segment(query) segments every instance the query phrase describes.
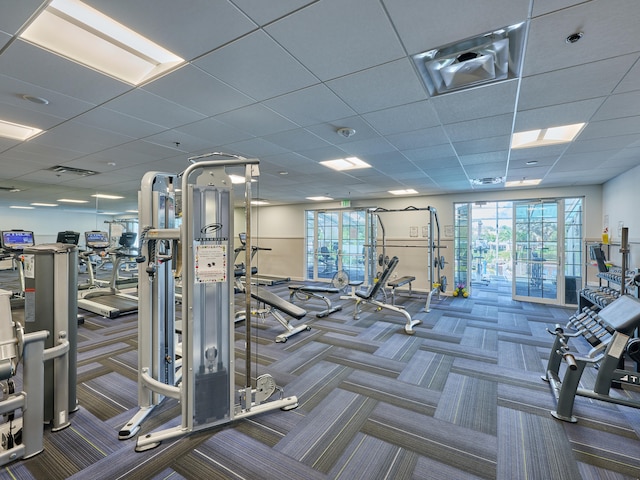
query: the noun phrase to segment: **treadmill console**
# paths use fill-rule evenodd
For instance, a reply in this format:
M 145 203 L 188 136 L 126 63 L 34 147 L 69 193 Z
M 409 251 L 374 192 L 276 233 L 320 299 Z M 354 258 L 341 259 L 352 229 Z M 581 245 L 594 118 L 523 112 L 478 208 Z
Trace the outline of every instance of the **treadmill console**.
M 108 233 L 103 231 L 90 231 L 85 233 L 85 239 L 86 247 L 90 249 L 105 249 L 110 246 Z
M 56 243 L 61 243 L 74 245 L 78 245 L 79 241 L 80 233 L 72 231 L 61 231 L 63 232 L 58 232 L 57 236 Z
M 246 245 L 246 233 L 242 232 L 244 233 L 239 233 L 239 239 L 242 245 Z
M 14 251 L 22 251 L 26 247 L 35 246 L 34 235 L 32 231 L 17 230 L 1 231 L 0 246 L 4 249 Z

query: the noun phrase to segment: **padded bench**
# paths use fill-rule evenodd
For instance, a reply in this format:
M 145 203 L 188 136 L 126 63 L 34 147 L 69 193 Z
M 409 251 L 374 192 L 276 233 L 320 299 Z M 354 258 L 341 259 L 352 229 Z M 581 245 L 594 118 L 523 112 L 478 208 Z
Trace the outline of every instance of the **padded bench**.
M 396 288 L 403 286 L 407 284 L 409 285 L 409 295 L 413 294 L 412 293 L 412 283 L 415 279 L 415 276 L 403 276 L 387 283 L 388 286 L 392 287 L 391 294 L 392 305 L 395 305 L 395 292 Z
M 293 327 L 288 320 L 283 317 L 281 313 L 282 312 L 300 321 L 308 313 L 303 309 L 281 298 L 277 295 L 261 287 L 251 287 L 251 297 L 257 301 L 266 305 L 269 307 L 268 312 L 284 327 L 286 331 L 276 337 L 276 342 L 286 342 L 289 337 L 298 333 L 304 330 L 310 330 L 309 326 L 304 324 Z

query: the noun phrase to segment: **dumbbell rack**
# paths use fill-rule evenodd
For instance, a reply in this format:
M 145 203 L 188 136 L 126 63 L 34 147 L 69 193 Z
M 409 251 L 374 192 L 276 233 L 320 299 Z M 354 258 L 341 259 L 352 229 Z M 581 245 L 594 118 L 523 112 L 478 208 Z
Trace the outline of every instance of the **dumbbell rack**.
M 624 369 L 624 356 L 629 342 L 632 338 L 634 330 L 640 326 L 640 300 L 628 295 L 623 295 L 600 311 L 596 311 L 598 307 L 587 308 L 571 317 L 565 328 L 557 324 L 554 331 L 548 330 L 555 338 L 549 357 L 546 374 L 542 378 L 549 383 L 557 401 L 557 408 L 550 413 L 557 419 L 570 422 L 577 422 L 573 409 L 576 395 L 633 407 L 640 408 L 640 400 L 610 396 L 611 383 L 635 385 L 640 385 L 640 375 L 636 372 Z M 578 388 L 584 369 L 589 365 L 597 368 L 597 375 L 593 389 Z M 578 355 L 569 344 L 569 340 L 580 336 L 592 346 L 587 355 Z M 560 380 L 560 371 L 562 363 L 566 363 L 564 377 Z M 575 331 L 570 334 L 566 329 Z

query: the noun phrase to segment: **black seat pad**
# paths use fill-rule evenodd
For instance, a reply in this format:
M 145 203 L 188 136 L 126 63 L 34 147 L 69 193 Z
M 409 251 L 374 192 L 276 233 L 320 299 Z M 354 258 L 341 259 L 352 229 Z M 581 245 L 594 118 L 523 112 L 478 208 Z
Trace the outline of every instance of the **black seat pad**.
M 292 317 L 299 319 L 303 318 L 307 313 L 307 311 L 283 299 L 277 295 L 261 287 L 252 287 L 251 292 L 251 296 L 256 300 L 283 312 Z
M 336 294 L 340 292 L 339 288 L 331 287 L 320 286 L 310 285 L 289 285 L 289 290 L 297 290 L 305 292 L 316 292 Z

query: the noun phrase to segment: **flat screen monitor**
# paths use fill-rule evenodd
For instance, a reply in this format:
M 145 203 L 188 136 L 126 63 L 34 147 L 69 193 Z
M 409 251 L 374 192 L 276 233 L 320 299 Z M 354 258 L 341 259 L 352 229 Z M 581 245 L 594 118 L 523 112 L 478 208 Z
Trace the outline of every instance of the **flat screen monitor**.
M 133 247 L 135 244 L 137 236 L 137 234 L 133 232 L 123 232 L 119 240 L 119 243 L 122 247 L 129 248 Z
M 85 233 L 85 242 L 87 247 L 92 248 L 107 248 L 109 245 L 109 237 L 107 232 L 101 231 L 90 231 Z
M 59 243 L 78 245 L 79 241 L 80 233 L 72 231 L 61 231 L 63 232 L 58 232 L 56 242 Z
M 1 242 L 3 248 L 11 250 L 21 250 L 25 247 L 34 246 L 35 244 L 34 239 L 34 235 L 32 231 L 14 230 L 9 231 L 1 231 L 2 237 Z

